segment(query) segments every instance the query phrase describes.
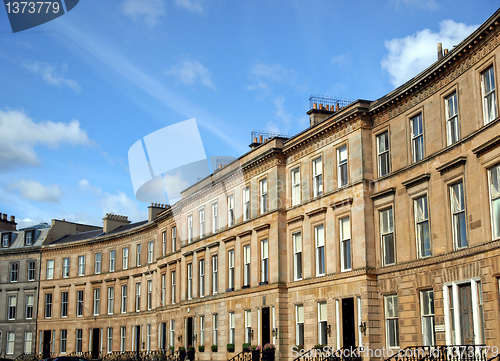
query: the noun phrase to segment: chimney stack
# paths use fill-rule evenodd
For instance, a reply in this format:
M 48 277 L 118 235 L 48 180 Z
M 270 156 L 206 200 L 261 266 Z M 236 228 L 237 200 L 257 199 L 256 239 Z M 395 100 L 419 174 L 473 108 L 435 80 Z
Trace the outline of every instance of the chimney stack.
M 150 222 L 154 220 L 158 215 L 159 214 L 168 208 L 168 205 L 154 203 L 150 203 L 152 204 L 148 207 L 148 221 Z
M 103 232 L 106 233 L 110 232 L 115 229 L 123 225 L 127 225 L 131 223 L 131 221 L 129 221 L 127 216 L 116 215 L 108 213 L 107 213 L 105 217 L 103 219 Z
M 0 230 L 13 231 L 15 231 L 17 227 L 16 228 L 17 224 L 15 221 L 15 217 L 14 216 L 10 216 L 10 222 L 7 218 L 7 214 L 0 213 Z
M 437 46 L 437 50 L 438 60 L 440 60 L 443 56 L 443 54 L 442 43 L 438 43 Z

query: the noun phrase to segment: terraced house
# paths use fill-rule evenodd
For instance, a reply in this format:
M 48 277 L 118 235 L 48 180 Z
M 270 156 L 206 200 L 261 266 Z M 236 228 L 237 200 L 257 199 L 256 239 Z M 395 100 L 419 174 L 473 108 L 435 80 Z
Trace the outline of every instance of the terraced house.
M 153 204 L 147 221 L 131 224 L 125 216 L 106 215 L 103 230 L 69 235 L 42 247 L 37 347 L 59 354 L 78 352 L 109 353 L 115 351 L 158 350 L 196 345 L 198 360 L 226 360 L 242 350 L 242 344 L 276 344 L 278 359 L 293 359 L 292 346 L 324 344 L 337 348 L 363 345 L 367 350 L 398 349 L 419 345 L 500 345 L 499 289 L 500 263 L 500 126 L 496 85 L 499 77 L 500 10 L 451 51 L 440 52 L 437 61 L 410 81 L 376 101 L 358 100 L 345 105 L 330 99 L 312 98 L 309 113 L 310 127 L 291 138 L 252 139 L 251 151 L 182 192 L 182 198 L 173 207 Z M 380 359 L 380 355 L 365 353 L 362 357 Z M 228 351 L 228 344 L 234 344 L 235 352 Z

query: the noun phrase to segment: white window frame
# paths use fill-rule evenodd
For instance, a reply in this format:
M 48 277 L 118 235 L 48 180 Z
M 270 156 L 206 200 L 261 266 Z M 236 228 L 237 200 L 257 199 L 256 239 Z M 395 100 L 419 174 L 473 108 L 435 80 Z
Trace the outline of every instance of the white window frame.
M 252 342 L 251 325 L 251 310 L 245 310 L 244 313 L 245 330 L 244 333 L 244 342 L 249 344 Z
M 322 157 L 320 156 L 313 160 L 312 159 L 313 181 L 313 198 L 315 198 L 322 195 L 323 193 L 323 187 L 322 166 Z
M 324 276 L 326 271 L 325 256 L 325 250 L 324 229 L 324 225 L 322 224 L 314 227 L 315 247 L 315 255 L 316 273 L 316 277 L 320 276 Z
M 187 242 L 190 243 L 193 241 L 193 219 L 192 215 L 188 215 L 187 218 L 187 234 L 188 234 L 187 238 Z
M 67 330 L 65 329 L 61 329 L 60 332 L 60 352 L 61 354 L 65 354 L 67 351 Z
M 27 280 L 30 281 L 35 281 L 36 275 L 36 266 L 35 261 L 29 261 L 27 262 L 28 266 L 27 265 L 28 269 Z
M 96 274 L 100 274 L 102 269 L 102 253 L 100 252 L 96 253 L 95 253 L 94 257 L 95 265 L 94 273 Z
M 190 300 L 192 299 L 193 295 L 192 290 L 193 292 L 192 284 L 193 286 L 193 268 L 192 263 L 188 263 L 186 269 L 187 267 L 187 299 Z
M 85 255 L 80 255 L 78 258 L 78 276 L 84 276 L 85 274 Z
M 377 135 L 377 157 L 378 177 L 382 177 L 390 173 L 390 148 L 389 131 L 386 131 Z M 384 162 L 386 166 L 384 170 L 384 168 Z
M 228 227 L 232 227 L 233 226 L 235 221 L 234 212 L 234 197 L 235 196 L 231 195 L 227 197 L 227 201 L 228 217 L 227 224 L 228 222 Z
M 351 233 L 350 220 L 350 216 L 347 216 L 340 219 L 339 220 L 340 237 L 341 251 L 341 271 L 348 271 L 352 270 L 352 250 Z
M 161 305 L 164 306 L 166 305 L 166 273 L 162 273 L 161 276 Z
M 347 145 L 345 145 L 338 148 L 337 149 L 337 164 L 338 188 L 340 188 L 346 186 L 349 182 L 348 160 Z
M 147 310 L 151 310 L 152 308 L 152 297 L 153 287 L 152 280 L 147 280 Z
M 218 204 L 219 203 L 215 202 L 213 203 L 212 204 L 212 233 L 216 233 L 218 230 Z
M 69 257 L 65 257 L 64 259 L 63 257 L 62 277 L 64 278 L 68 278 L 70 273 L 70 259 Z
M 10 263 L 10 274 L 9 278 L 11 283 L 15 283 L 18 282 L 19 276 L 19 263 L 17 262 L 14 262 Z M 48 268 L 48 264 L 47 262 L 47 266 Z M 53 269 L 52 267 L 52 271 L 53 273 Z
M 265 214 L 268 210 L 268 193 L 267 178 L 263 178 L 265 179 L 260 180 L 259 184 L 260 198 L 260 214 Z
M 386 327 L 386 344 L 388 349 L 399 348 L 399 330 L 398 307 L 398 302 L 397 295 L 395 294 L 391 295 L 384 296 L 385 323 Z
M 235 344 L 235 312 L 233 311 L 234 312 L 229 312 L 229 344 Z
M 148 241 L 148 258 L 147 263 L 153 263 L 154 261 L 154 241 L 150 241 L 149 243 Z
M 302 237 L 302 232 L 296 232 L 292 234 L 293 252 L 294 252 L 293 269 L 293 273 L 294 281 L 302 280 L 303 275 L 302 252 L 303 248 Z
M 243 221 L 245 221 L 249 220 L 250 216 L 250 190 L 249 186 L 247 186 L 243 188 L 242 195 L 242 204 L 243 210 L 242 208 Z
M 171 231 L 172 239 L 172 245 L 171 243 L 172 248 L 172 252 L 175 252 L 177 248 L 176 246 L 177 232 L 177 228 L 174 226 Z
M 199 267 L 199 297 L 201 297 L 201 298 L 205 296 L 205 261 L 204 259 L 200 259 L 198 263 Z
M 136 282 L 135 285 L 135 310 L 136 312 L 140 312 L 141 308 L 141 282 Z
M 136 266 L 139 267 L 141 266 L 141 259 L 142 245 L 143 244 L 140 243 L 136 244 Z
M 304 307 L 301 303 L 300 305 L 295 305 L 295 341 L 296 345 L 304 345 L 305 338 L 304 333 Z
M 128 293 L 127 287 L 128 289 L 127 285 L 121 285 L 121 299 L 120 312 L 123 314 L 127 312 L 127 291 Z
M 250 244 L 248 244 L 243 247 L 243 287 L 249 287 L 250 285 L 250 265 L 251 263 Z
M 423 346 L 431 346 L 435 345 L 435 322 L 434 299 L 434 294 L 433 290 L 424 290 L 420 292 L 421 317 L 422 331 L 422 342 Z M 433 295 L 430 298 L 429 295 Z
M 170 334 L 169 345 L 170 347 L 174 347 L 175 345 L 175 320 L 170 320 Z
M 481 83 L 483 102 L 483 111 L 484 123 L 485 125 L 497 118 L 497 106 L 496 93 L 495 74 L 493 65 L 489 67 L 481 73 Z M 490 85 L 490 89 L 487 89 L 487 78 Z
M 432 256 L 432 246 L 430 226 L 428 198 L 427 193 L 421 196 L 414 199 L 415 231 L 416 240 L 417 248 L 417 253 L 419 258 L 423 258 Z M 427 228 L 429 248 L 428 251 L 425 247 L 425 233 L 421 229 L 425 230 L 426 226 Z M 419 207 L 419 202 L 425 198 L 425 209 Z M 420 208 L 422 211 L 418 211 Z M 424 205 L 422 202 L 422 206 Z
M 327 316 L 327 303 L 326 301 L 322 301 L 317 303 L 317 313 L 318 323 L 317 327 L 318 333 L 318 344 L 323 345 L 328 345 L 327 330 L 328 319 Z
M 29 293 L 31 294 L 26 294 L 26 306 L 25 319 L 33 319 L 34 307 L 34 294 L 33 294 Z
M 202 346 L 205 344 L 205 317 L 206 316 L 203 315 L 199 316 L 200 332 L 200 339 L 199 343 L 201 347 Z
M 457 142 L 460 138 L 459 120 L 458 109 L 458 96 L 456 91 L 445 98 L 445 109 L 446 123 L 447 145 L 449 146 Z
M 49 319 L 52 318 L 52 310 L 53 298 L 53 294 L 50 292 L 46 293 L 45 294 L 45 304 L 44 313 L 45 319 Z
M 212 328 L 213 332 L 212 337 L 212 344 L 216 346 L 218 345 L 218 327 L 219 325 L 218 314 L 213 314 L 212 317 Z
M 300 173 L 300 167 L 297 167 L 291 171 L 292 195 L 291 193 L 292 199 L 292 207 L 297 205 L 301 203 L 301 194 Z
M 166 231 L 163 231 L 162 234 L 162 255 L 165 256 L 167 251 L 166 250 L 167 243 L 165 242 L 167 242 Z
M 218 257 L 216 254 L 212 256 L 212 295 L 216 295 L 218 292 Z
M 466 215 L 465 189 L 463 180 L 460 181 L 449 186 L 450 201 L 452 230 L 453 238 L 454 242 L 454 246 L 456 250 L 464 248 L 468 246 L 467 224 Z
M 46 278 L 48 280 L 50 280 L 54 278 L 54 261 L 53 259 L 51 260 L 47 260 L 46 267 L 47 265 L 47 269 Z
M 228 289 L 230 290 L 234 290 L 235 282 L 235 268 L 234 270 L 235 265 L 234 261 L 235 257 L 234 258 L 235 253 L 234 249 L 228 251 Z
M 76 316 L 79 317 L 83 317 L 84 305 L 84 291 L 82 290 L 77 290 L 76 293 Z
M 392 207 L 379 211 L 380 223 L 381 242 L 382 252 L 382 262 L 384 266 L 392 265 L 396 263 L 396 244 L 394 234 L 393 207 Z M 392 249 L 392 253 L 391 255 L 391 247 Z M 390 260 L 392 254 L 392 259 Z
M 488 178 L 490 207 L 492 239 L 500 239 L 500 164 L 498 164 L 488 170 Z
M 30 354 L 32 353 L 33 337 L 33 332 L 31 331 L 25 331 L 24 336 L 24 353 L 26 354 Z
M 424 114 L 420 113 L 410 118 L 411 132 L 411 143 L 412 159 L 412 163 L 418 162 L 425 158 L 425 145 L 423 121 L 423 115 Z M 415 127 L 416 121 L 419 121 L 419 127 Z
M 14 354 L 15 344 L 15 332 L 7 332 L 7 337 L 6 354 L 8 355 L 12 355 Z
M 107 330 L 107 343 L 106 350 L 108 354 L 112 352 L 113 346 L 113 327 L 108 327 Z
M 98 316 L 100 313 L 100 288 L 95 288 L 93 291 L 93 314 L 94 316 Z
M 260 242 L 261 248 L 261 267 L 260 271 L 261 275 L 261 284 L 268 284 L 269 282 L 269 243 L 267 237 L 266 239 L 262 239 Z
M 69 291 L 65 291 L 61 292 L 61 318 L 66 318 L 68 315 L 69 294 L 68 292 Z
M 116 250 L 110 250 L 109 253 L 109 272 L 115 272 L 116 268 Z
M 76 334 L 75 339 L 76 341 L 75 350 L 77 354 L 81 354 L 83 351 L 83 329 L 76 329 Z
M 176 271 L 171 271 L 171 304 L 175 304 L 176 302 Z
M 199 232 L 200 238 L 203 238 L 205 234 L 205 210 L 204 208 L 199 210 Z
M 110 287 L 108 287 L 108 296 L 107 311 L 108 315 L 110 315 L 114 314 L 114 287 L 112 286 Z
M 124 270 L 128 269 L 129 257 L 129 249 L 128 247 L 124 247 L 122 250 L 122 269 Z
M 126 328 L 125 326 L 121 326 L 120 329 L 120 352 L 122 352 L 122 353 L 126 351 Z
M 16 320 L 17 316 L 17 295 L 8 295 L 7 298 L 8 315 L 7 319 L 10 320 Z

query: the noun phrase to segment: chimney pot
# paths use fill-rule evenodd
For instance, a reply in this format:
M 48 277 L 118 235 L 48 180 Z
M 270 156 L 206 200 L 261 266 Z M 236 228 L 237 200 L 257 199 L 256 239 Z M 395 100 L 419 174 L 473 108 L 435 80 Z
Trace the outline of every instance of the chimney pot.
M 313 103 L 313 109 L 317 109 L 317 103 Z
M 3 217 L 2 219 L 4 220 L 7 220 L 7 214 L 3 214 L 2 218 Z
M 437 50 L 438 60 L 442 58 L 443 56 L 443 54 L 442 43 L 438 43 L 437 46 Z
M 11 222 L 15 222 L 15 216 L 11 216 L 10 219 Z
M 253 139 L 253 143 L 257 143 L 257 137 L 254 137 Z
M 321 110 L 325 109 L 323 107 L 323 105 L 321 102 L 319 105 L 319 109 Z
M 259 135 L 259 143 L 262 143 L 263 141 L 263 136 L 261 135 Z
M 219 164 L 219 169 L 222 169 L 222 164 Z
M 444 49 L 444 55 L 447 55 L 448 53 L 448 49 Z

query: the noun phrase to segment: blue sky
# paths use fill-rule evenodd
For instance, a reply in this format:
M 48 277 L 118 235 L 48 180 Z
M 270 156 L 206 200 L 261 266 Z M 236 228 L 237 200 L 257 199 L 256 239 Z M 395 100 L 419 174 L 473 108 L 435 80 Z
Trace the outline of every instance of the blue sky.
M 304 1 L 270 0 L 239 1 L 219 0 L 81 0 L 77 6 L 64 16 L 32 29 L 12 34 L 5 9 L 0 11 L 0 212 L 15 215 L 20 227 L 57 218 L 99 225 L 104 214 L 111 212 L 128 216 L 133 222 L 147 218 L 147 205 L 135 199 L 128 167 L 127 151 L 136 141 L 161 128 L 191 118 L 196 118 L 207 155 L 225 155 L 237 157 L 248 151 L 251 130 L 269 130 L 296 134 L 308 126 L 309 95 L 316 94 L 347 98 L 375 100 L 402 84 L 435 61 L 437 41 L 450 49 L 498 10 L 498 0 L 466 0 Z

